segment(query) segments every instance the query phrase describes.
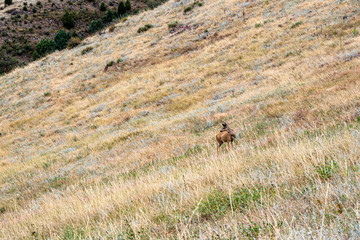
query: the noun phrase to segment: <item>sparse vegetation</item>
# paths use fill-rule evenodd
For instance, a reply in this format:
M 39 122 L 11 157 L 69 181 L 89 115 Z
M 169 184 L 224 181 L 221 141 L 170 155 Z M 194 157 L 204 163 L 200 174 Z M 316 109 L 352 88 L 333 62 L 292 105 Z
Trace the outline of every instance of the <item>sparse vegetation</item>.
M 36 45 L 36 49 L 33 56 L 34 56 L 35 59 L 42 57 L 56 50 L 56 44 L 53 40 L 43 39 Z
M 144 25 L 144 26 L 139 28 L 137 31 L 139 33 L 145 32 L 154 27 L 152 26 L 154 25 L 148 24 Z
M 54 39 L 56 46 L 57 49 L 60 50 L 64 49 L 66 48 L 68 43 L 71 38 L 71 34 L 63 30 L 61 30 L 55 35 Z
M 68 47 L 70 49 L 71 49 L 77 46 L 81 43 L 81 39 L 78 37 L 73 37 L 69 40 Z
M 102 21 L 103 20 L 99 19 L 95 21 L 92 21 L 89 27 L 89 31 L 93 33 L 102 29 L 103 29 L 104 26 Z
M 64 27 L 68 29 L 71 29 L 75 27 L 75 22 L 73 14 L 67 11 L 66 11 L 63 16 L 61 20 L 63 24 Z
M 81 53 L 83 54 L 81 55 L 83 55 L 93 50 L 93 47 L 85 47 L 87 48 L 83 49 Z
M 189 12 L 193 10 L 194 8 L 198 6 L 199 7 L 203 6 L 203 3 L 198 1 L 193 1 L 195 2 L 190 5 L 184 8 L 186 9 L 183 10 L 184 14 Z
M 274 4 L 265 1 L 209 0 L 200 9 L 196 7 L 184 16 L 183 9 L 195 1 L 170 1 L 161 7 L 118 21 L 115 32 L 102 31 L 86 39 L 91 21 L 104 18 L 106 12 L 99 12 L 100 0 L 89 3 L 85 1 L 56 2 L 55 12 L 47 11 L 61 26 L 62 5 L 67 6 L 76 17 L 76 29 L 71 30 L 70 35 L 84 41 L 79 47 L 56 52 L 25 66 L 22 57 L 37 50 L 35 41 L 28 37 L 21 39 L 13 19 L 25 19 L 18 2 L 1 13 L 16 8 L 19 13 L 7 16 L 0 27 L 7 35 L 0 45 L 0 68 L 8 72 L 0 77 L 0 239 L 354 239 L 358 233 L 358 205 L 360 193 L 359 168 L 360 119 L 359 36 L 354 37 L 353 29 L 358 28 L 357 7 L 354 1 L 278 1 Z M 56 46 L 55 36 L 62 27 L 51 29 L 32 14 L 31 9 L 35 7 L 42 18 L 50 3 L 41 0 L 43 8 L 38 8 L 35 1 L 29 7 L 28 28 L 22 27 L 28 36 L 46 38 Z M 239 135 L 234 148 L 217 154 L 215 135 L 225 120 Z M 144 34 L 137 34 L 137 29 L 150 22 L 156 26 Z M 12 55 L 20 68 L 10 71 L 7 66 Z M 179 23 L 171 30 L 168 24 L 175 20 Z M 132 14 L 141 3 L 134 0 Z M 290 29 L 294 22 L 304 22 L 300 26 Z M 104 0 L 109 9 L 113 10 L 111 3 Z M 83 4 L 83 11 L 79 11 L 79 2 Z M 253 27 L 261 22 L 262 28 Z M 114 9 L 118 2 L 113 1 Z
M 174 28 L 178 25 L 178 21 L 174 21 L 170 23 L 168 23 L 168 27 L 170 30 Z
M 12 4 L 12 0 L 4 0 L 5 7 L 7 5 L 11 5 Z
M 297 22 L 291 25 L 291 28 L 295 28 L 301 25 L 302 24 L 304 23 L 302 21 L 298 21 L 300 22 Z
M 107 8 L 104 2 L 101 2 L 100 7 L 100 11 L 106 12 L 105 11 L 107 10 Z

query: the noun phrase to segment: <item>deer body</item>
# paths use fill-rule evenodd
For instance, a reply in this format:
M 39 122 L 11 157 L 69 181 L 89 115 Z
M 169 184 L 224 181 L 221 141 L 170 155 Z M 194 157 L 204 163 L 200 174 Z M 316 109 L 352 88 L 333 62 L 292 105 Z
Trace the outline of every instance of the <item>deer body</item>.
M 229 150 L 230 148 L 230 144 L 231 144 L 233 148 L 233 142 L 236 137 L 235 133 L 229 128 L 228 127 L 226 123 L 223 123 L 223 129 L 217 134 L 216 135 L 216 139 L 218 143 L 217 150 L 218 153 L 219 149 L 223 143 L 227 143 L 228 147 Z

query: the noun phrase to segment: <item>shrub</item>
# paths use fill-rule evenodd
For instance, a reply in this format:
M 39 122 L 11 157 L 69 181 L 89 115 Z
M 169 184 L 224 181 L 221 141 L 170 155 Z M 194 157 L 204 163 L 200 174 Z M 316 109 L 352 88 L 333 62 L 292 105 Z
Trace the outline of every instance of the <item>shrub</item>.
M 147 4 L 150 9 L 156 8 L 157 7 L 162 4 L 163 1 L 161 0 L 149 0 L 151 1 L 147 1 Z
M 184 10 L 184 14 L 190 11 L 195 7 L 198 6 L 200 7 L 204 4 L 202 2 L 196 1 L 194 3 L 189 6 L 187 6 Z
M 114 19 L 114 15 L 112 11 L 110 10 L 109 9 L 106 13 L 105 17 L 103 19 L 105 23 L 109 23 L 110 22 Z
M 36 51 L 38 55 L 35 56 L 38 56 L 34 59 L 36 59 L 43 56 L 56 50 L 56 45 L 54 41 L 53 40 L 43 39 L 36 45 L 36 48 L 35 53 Z M 34 58 L 34 55 L 33 56 Z
M 129 0 L 126 0 L 125 6 L 125 10 L 128 12 L 131 11 L 131 5 Z
M 70 49 L 75 47 L 81 43 L 81 39 L 77 37 L 72 37 L 69 42 L 68 44 L 68 48 Z
M 325 163 L 323 164 L 321 164 L 315 167 L 315 172 L 318 173 L 319 177 L 324 180 L 327 180 L 331 178 L 334 174 L 338 172 L 339 168 L 338 163 L 334 161 L 330 161 L 327 159 L 325 159 Z
M 126 13 L 126 9 L 124 4 L 121 0 L 118 6 L 118 12 L 119 16 L 121 16 L 125 14 Z
M 136 31 L 139 33 L 141 33 L 146 31 L 150 29 L 151 28 L 153 28 L 153 25 L 149 24 L 144 25 L 146 26 L 141 27 Z
M 61 30 L 55 35 L 54 39 L 56 46 L 57 49 L 60 50 L 64 49 L 66 48 L 68 43 L 71 38 L 71 34 L 63 30 Z
M 12 4 L 12 0 L 5 0 L 4 4 L 5 2 L 5 5 L 11 5 Z
M 189 6 L 184 9 L 184 13 L 186 13 L 192 10 L 194 8 L 191 6 Z
M 33 59 L 35 60 L 40 58 L 41 57 L 39 53 L 35 50 L 32 55 Z
M 62 22 L 64 27 L 68 29 L 74 28 L 75 26 L 75 22 L 73 14 L 68 12 L 69 11 L 66 11 L 61 20 Z
M 107 9 L 105 4 L 103 1 L 100 6 L 100 11 L 107 11 L 105 10 Z
M 74 30 L 71 35 L 71 37 L 78 37 L 78 35 L 75 30 Z
M 18 61 L 16 59 L 6 55 L 6 50 L 4 49 L 0 51 L 0 75 L 5 73 L 9 71 L 13 68 L 14 68 L 17 63 L 18 65 Z
M 294 28 L 304 23 L 301 21 L 299 22 L 295 22 L 297 23 L 292 24 L 291 28 Z
M 109 28 L 109 32 L 114 32 L 115 28 L 115 25 L 111 25 Z
M 86 48 L 82 50 L 81 54 L 83 55 L 93 50 L 93 47 L 86 47 Z
M 97 31 L 102 29 L 104 27 L 103 23 L 101 19 L 96 20 L 92 21 L 89 27 L 89 31 L 93 33 Z
M 169 22 L 168 27 L 170 29 L 174 28 L 178 25 L 178 21 L 174 21 L 170 23 Z

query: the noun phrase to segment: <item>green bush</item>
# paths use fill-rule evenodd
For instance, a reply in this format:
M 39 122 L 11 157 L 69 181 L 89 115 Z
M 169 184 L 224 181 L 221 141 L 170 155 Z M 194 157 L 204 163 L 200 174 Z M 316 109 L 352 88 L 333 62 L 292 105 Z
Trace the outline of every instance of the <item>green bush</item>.
M 165 1 L 163 0 L 149 0 L 151 1 L 147 1 L 147 4 L 150 9 L 156 8 L 157 7 L 163 3 Z
M 81 39 L 77 37 L 72 37 L 69 42 L 68 44 L 68 48 L 70 49 L 75 47 L 81 43 Z
M 55 41 L 46 39 L 42 39 L 36 46 L 36 48 L 35 53 L 36 51 L 38 55 L 37 55 L 34 53 L 37 57 L 34 59 L 45 56 L 47 54 L 52 52 L 56 50 L 56 46 Z M 33 56 L 34 58 L 34 55 Z
M 139 33 L 141 33 L 146 31 L 150 29 L 151 28 L 153 28 L 153 25 L 149 24 L 144 25 L 146 26 L 141 27 L 136 31 Z
M 131 5 L 129 0 L 127 0 L 125 4 L 125 9 L 127 12 L 131 11 Z
M 57 49 L 60 50 L 64 49 L 66 48 L 68 43 L 71 38 L 71 34 L 63 30 L 61 30 L 55 35 L 54 39 L 56 46 Z
M 126 13 L 126 9 L 124 4 L 121 0 L 118 6 L 118 12 L 119 16 L 121 16 L 125 14 Z
M 86 48 L 82 50 L 81 54 L 83 55 L 93 50 L 93 47 L 86 47 Z
M 175 28 L 178 24 L 178 21 L 174 21 L 168 24 L 168 28 L 171 29 Z
M 103 19 L 105 23 L 109 23 L 110 22 L 114 19 L 114 15 L 112 11 L 110 10 L 109 9 L 106 13 L 106 14 Z
M 5 5 L 11 5 L 12 4 L 12 0 L 5 0 L 4 4 L 5 2 Z
M 319 176 L 321 179 L 326 180 L 330 179 L 333 175 L 339 171 L 339 167 L 337 163 L 337 162 L 331 160 L 325 159 L 325 163 L 323 164 L 321 164 L 315 167 L 315 171 Z
M 6 55 L 6 50 L 4 49 L 0 51 L 0 75 L 10 71 L 11 69 L 15 67 L 16 64 L 18 64 L 18 61 L 16 59 Z
M 105 10 L 107 9 L 105 4 L 103 1 L 100 6 L 100 11 L 107 11 Z
M 102 29 L 104 27 L 103 23 L 101 19 L 97 19 L 99 20 L 93 20 L 90 25 L 89 27 L 89 31 L 93 33 L 97 31 Z
M 184 12 L 184 14 L 191 11 L 192 10 L 197 6 L 201 7 L 203 4 L 202 2 L 196 1 L 194 3 L 189 6 L 186 7 L 183 12 Z
M 293 24 L 292 24 L 291 28 L 295 28 L 300 25 L 304 23 L 301 21 L 297 22 Z
M 74 28 L 75 26 L 75 22 L 73 14 L 68 12 L 69 11 L 66 11 L 61 20 L 62 22 L 64 27 L 68 29 Z

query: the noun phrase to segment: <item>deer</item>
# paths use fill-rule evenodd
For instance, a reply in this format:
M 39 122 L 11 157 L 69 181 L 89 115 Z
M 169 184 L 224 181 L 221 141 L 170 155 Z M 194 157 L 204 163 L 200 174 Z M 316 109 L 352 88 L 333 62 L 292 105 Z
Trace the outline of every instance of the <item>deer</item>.
M 234 134 L 233 130 L 228 127 L 227 123 L 223 122 L 222 124 L 223 128 L 221 129 L 219 133 L 216 134 L 216 139 L 218 143 L 217 148 L 217 154 L 219 151 L 219 149 L 223 143 L 227 143 L 228 146 L 228 150 L 230 150 L 230 143 L 233 149 L 234 147 L 233 142 L 236 137 L 235 132 Z

